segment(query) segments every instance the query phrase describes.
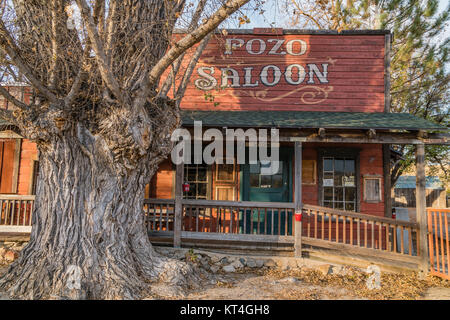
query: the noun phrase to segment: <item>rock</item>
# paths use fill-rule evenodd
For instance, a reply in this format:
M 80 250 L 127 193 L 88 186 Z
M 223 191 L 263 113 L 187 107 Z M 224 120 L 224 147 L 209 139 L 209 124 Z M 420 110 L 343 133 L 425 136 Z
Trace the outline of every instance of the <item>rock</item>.
M 15 251 L 9 250 L 4 254 L 4 259 L 8 262 L 12 262 L 18 258 L 19 257 L 19 253 Z
M 240 258 L 239 261 L 243 264 L 241 265 L 246 266 L 246 260 L 244 258 Z
M 275 261 L 271 259 L 266 260 L 264 262 L 264 266 L 269 267 L 275 267 L 276 265 Z
M 260 268 L 264 266 L 264 261 L 260 259 L 259 259 L 255 261 L 257 269 L 258 268 Z
M 226 265 L 230 262 L 228 258 L 226 257 L 224 257 L 220 259 L 220 262 L 222 265 Z
M 292 277 L 288 277 L 286 278 L 281 279 L 277 282 L 292 283 L 296 283 L 300 281 L 296 278 Z
M 240 269 L 244 267 L 244 266 L 241 262 L 240 260 L 238 260 L 234 261 L 231 265 L 236 269 Z
M 213 264 L 218 263 L 221 259 L 221 257 L 216 255 L 212 255 L 214 256 L 210 256 L 211 261 Z
M 223 271 L 226 272 L 231 273 L 236 271 L 235 267 L 234 266 L 230 264 L 231 265 L 228 265 L 223 267 Z
M 214 273 L 217 273 L 219 271 L 220 267 L 215 265 L 214 265 L 210 267 L 210 271 Z
M 317 270 L 324 275 L 327 275 L 332 273 L 332 269 L 331 265 L 327 264 L 323 264 L 325 265 L 321 265 L 317 267 Z
M 252 268 L 256 268 L 257 266 L 256 261 L 253 259 L 247 259 L 246 264 L 248 267 Z

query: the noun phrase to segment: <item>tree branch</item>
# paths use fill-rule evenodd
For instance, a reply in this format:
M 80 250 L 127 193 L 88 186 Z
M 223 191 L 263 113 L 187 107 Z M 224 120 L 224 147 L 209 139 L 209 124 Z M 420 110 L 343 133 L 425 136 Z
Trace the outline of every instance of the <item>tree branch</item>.
M 24 110 L 29 108 L 29 106 L 22 102 L 17 99 L 8 92 L 4 87 L 0 85 L 0 94 L 2 94 L 5 98 L 16 106 L 20 109 Z
M 17 125 L 17 122 L 14 116 L 12 111 L 10 110 L 0 108 L 0 118 L 1 118 L 14 124 L 15 125 Z M 3 89 L 4 88 L 0 86 L 0 88 L 1 88 Z
M 178 72 L 182 62 L 186 53 L 185 51 L 180 57 L 178 57 L 175 63 L 172 68 L 172 72 L 168 75 L 161 88 L 158 96 L 166 96 L 169 91 L 174 79 Z M 187 30 L 188 33 L 192 32 L 198 25 L 199 20 L 206 4 L 206 0 L 200 0 L 197 6 L 189 26 Z
M 108 64 L 108 60 L 105 53 L 102 42 L 97 31 L 95 24 L 88 5 L 85 0 L 76 0 L 77 4 L 79 8 L 89 36 L 95 55 L 96 60 L 99 67 L 99 70 L 103 80 L 107 86 L 119 101 L 123 102 L 123 93 Z
M 176 93 L 176 97 L 173 98 L 181 99 L 183 97 L 187 87 L 189 80 L 202 53 L 212 36 L 212 33 L 209 33 L 201 42 L 188 65 L 185 71 L 181 82 Z
M 49 90 L 43 85 L 41 81 L 36 78 L 32 70 L 24 60 L 20 56 L 18 53 L 19 51 L 10 35 L 5 26 L 2 20 L 0 20 L 0 46 L 6 55 L 8 55 L 13 63 L 38 91 L 44 95 L 49 101 L 56 104 L 58 102 L 58 98 Z
M 153 68 L 149 75 L 149 84 L 151 85 L 156 83 L 164 71 L 185 51 L 196 43 L 202 40 L 209 33 L 218 27 L 220 23 L 224 21 L 228 16 L 232 14 L 249 1 L 250 0 L 228 0 L 225 4 L 210 17 L 207 22 L 204 23 L 194 31 L 186 36 L 175 44 L 159 61 Z

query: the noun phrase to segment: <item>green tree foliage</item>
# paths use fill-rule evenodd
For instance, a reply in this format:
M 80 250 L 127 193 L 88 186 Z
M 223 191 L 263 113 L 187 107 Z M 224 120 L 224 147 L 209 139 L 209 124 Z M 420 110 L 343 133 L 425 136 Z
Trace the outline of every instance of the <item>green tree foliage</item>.
M 449 71 L 449 52 L 450 38 L 446 37 L 445 30 L 450 19 L 450 5 L 444 10 L 439 13 L 437 0 L 366 0 L 358 1 L 322 0 L 285 0 L 283 4 L 294 15 L 289 24 L 309 28 L 330 29 L 339 31 L 350 29 L 390 29 L 393 34 L 391 57 L 391 112 L 408 113 L 436 122 L 448 127 L 450 110 L 449 101 L 450 76 Z M 450 172 L 449 161 L 450 151 L 447 146 L 427 146 L 427 164 L 433 169 L 426 174 L 438 174 L 448 185 L 450 181 Z M 396 182 L 397 178 L 414 164 L 414 147 L 408 146 L 392 146 L 403 155 L 402 159 L 394 164 L 391 171 L 392 185 Z

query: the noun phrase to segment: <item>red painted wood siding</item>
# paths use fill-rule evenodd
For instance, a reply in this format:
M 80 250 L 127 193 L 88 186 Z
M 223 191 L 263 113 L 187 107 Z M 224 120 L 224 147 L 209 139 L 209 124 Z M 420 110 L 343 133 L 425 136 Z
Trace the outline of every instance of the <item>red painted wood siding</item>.
M 230 34 L 226 36 L 216 35 L 205 49 L 193 74 L 181 105 L 182 109 L 213 110 L 290 110 L 311 111 L 384 112 L 384 69 L 385 35 L 287 35 L 265 34 Z M 260 77 L 262 69 L 270 64 L 279 68 L 281 72 L 279 82 L 272 86 L 264 85 Z M 201 90 L 194 84 L 201 79 L 208 79 L 198 73 L 202 67 L 214 68 L 213 78 L 217 81 L 216 89 Z M 305 79 L 299 84 L 289 84 L 286 79 L 286 67 L 296 63 L 305 69 Z M 221 68 L 233 68 L 239 76 L 239 87 L 218 88 L 222 85 Z M 278 54 L 269 54 L 276 41 L 285 41 L 276 52 L 286 51 L 286 43 L 294 40 L 291 53 L 301 53 L 300 39 L 306 46 L 306 50 L 302 55 Z M 327 64 L 327 83 L 321 83 L 317 75 L 312 73 L 312 83 L 306 83 L 311 80 L 308 64 L 315 64 L 320 72 L 324 71 L 322 64 Z M 224 54 L 227 50 L 226 39 L 243 39 L 244 46 L 231 50 L 231 54 Z M 250 83 L 259 82 L 255 87 L 244 87 L 245 68 L 254 68 L 247 73 L 252 75 Z M 266 49 L 260 54 L 249 54 L 245 46 L 251 42 L 249 49 L 259 53 L 261 43 L 265 43 Z M 293 67 L 292 81 L 298 81 L 298 67 Z M 273 69 L 269 68 L 267 79 L 273 81 Z M 233 82 L 228 78 L 227 82 L 230 86 Z M 206 73 L 211 74 L 211 69 L 206 69 Z M 235 44 L 238 40 L 233 40 L 230 44 Z

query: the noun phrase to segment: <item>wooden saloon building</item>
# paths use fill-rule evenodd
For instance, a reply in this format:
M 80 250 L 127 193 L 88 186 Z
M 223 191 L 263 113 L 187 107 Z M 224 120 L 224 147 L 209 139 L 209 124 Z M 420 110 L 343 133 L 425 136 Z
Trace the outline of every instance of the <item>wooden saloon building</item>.
M 335 32 L 273 29 L 229 30 L 216 34 L 209 42 L 196 66 L 181 106 L 182 126 L 194 135 L 194 121 L 201 121 L 203 130 L 215 128 L 224 133 L 231 129 L 279 129 L 279 167 L 274 175 L 261 174 L 266 162 L 238 163 L 235 156 L 221 164 L 197 163 L 174 165 L 170 158 L 163 162 L 147 188 L 144 210 L 151 241 L 195 246 L 233 248 L 239 247 L 294 251 L 298 255 L 308 246 L 352 251 L 363 254 L 392 257 L 411 263 L 419 263 L 426 253 L 424 173 L 424 144 L 448 144 L 447 128 L 408 114 L 390 113 L 389 76 L 391 33 L 383 30 Z M 28 214 L 37 177 L 38 159 L 35 146 L 3 121 L 1 137 L 1 190 L 2 212 L 0 226 L 16 226 L 16 231 L 30 223 Z M 391 209 L 389 169 L 391 144 L 414 144 L 417 148 L 417 223 L 399 221 L 391 218 Z M 27 96 L 27 87 L 8 86 L 11 91 Z M 6 208 L 14 200 L 13 210 Z M 203 148 L 211 142 L 203 140 Z M 406 231 L 408 241 L 402 239 Z

